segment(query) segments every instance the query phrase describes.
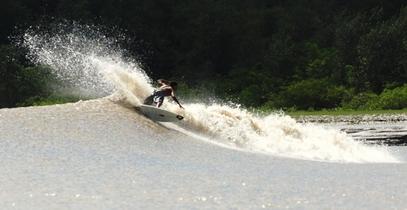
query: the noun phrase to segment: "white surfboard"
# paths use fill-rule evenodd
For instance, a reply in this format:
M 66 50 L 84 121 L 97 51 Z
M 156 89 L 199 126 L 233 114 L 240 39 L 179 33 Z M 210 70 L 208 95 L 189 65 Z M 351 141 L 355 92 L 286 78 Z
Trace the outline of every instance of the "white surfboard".
M 166 122 L 174 122 L 182 120 L 184 117 L 175 113 L 164 110 L 153 106 L 147 105 L 141 105 L 135 108 L 139 109 L 144 115 L 155 121 Z

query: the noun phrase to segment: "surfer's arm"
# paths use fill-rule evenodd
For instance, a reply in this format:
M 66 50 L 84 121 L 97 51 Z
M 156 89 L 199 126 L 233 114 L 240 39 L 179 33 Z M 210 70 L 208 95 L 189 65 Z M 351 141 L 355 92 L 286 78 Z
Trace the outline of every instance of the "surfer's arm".
M 179 102 L 175 96 L 176 95 L 172 92 L 171 96 L 174 101 L 178 104 L 180 108 L 183 108 L 181 104 Z

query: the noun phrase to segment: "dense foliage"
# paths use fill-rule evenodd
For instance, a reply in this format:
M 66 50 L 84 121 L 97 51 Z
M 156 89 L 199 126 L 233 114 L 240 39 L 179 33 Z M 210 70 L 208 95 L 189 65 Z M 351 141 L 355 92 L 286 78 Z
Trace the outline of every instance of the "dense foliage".
M 47 23 L 57 20 L 74 20 L 82 23 L 99 24 L 123 29 L 130 40 L 127 44 L 128 51 L 140 58 L 149 74 L 156 78 L 169 78 L 182 82 L 181 92 L 186 96 L 200 96 L 215 95 L 220 98 L 240 103 L 248 107 L 307 109 L 317 109 L 342 107 L 352 109 L 397 109 L 407 107 L 407 89 L 405 85 L 407 78 L 407 2 L 400 0 L 367 0 L 351 1 L 329 0 L 298 0 L 294 1 L 268 0 L 175 0 L 171 1 L 157 0 L 6 0 L 1 2 L 0 13 L 0 107 L 16 106 L 31 97 L 42 97 L 50 94 L 41 85 L 43 80 L 47 78 L 46 71 L 33 71 L 41 67 L 32 67 L 23 57 L 24 52 L 11 46 L 9 36 L 16 34 L 28 26 Z

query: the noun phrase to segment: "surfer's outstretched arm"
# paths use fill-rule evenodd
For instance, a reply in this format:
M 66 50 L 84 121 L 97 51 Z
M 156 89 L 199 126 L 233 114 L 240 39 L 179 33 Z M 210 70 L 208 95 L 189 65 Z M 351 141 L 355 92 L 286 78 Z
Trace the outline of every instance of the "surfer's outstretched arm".
M 183 107 L 179 102 L 175 96 L 176 95 L 172 95 L 172 99 L 178 104 L 180 108 L 184 108 Z

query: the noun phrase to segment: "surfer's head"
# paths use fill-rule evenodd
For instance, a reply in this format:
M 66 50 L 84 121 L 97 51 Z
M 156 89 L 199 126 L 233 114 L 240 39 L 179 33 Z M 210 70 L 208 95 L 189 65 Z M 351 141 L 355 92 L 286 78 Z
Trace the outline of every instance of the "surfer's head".
M 171 88 L 175 90 L 177 86 L 177 82 L 172 81 L 168 84 L 172 87 Z

